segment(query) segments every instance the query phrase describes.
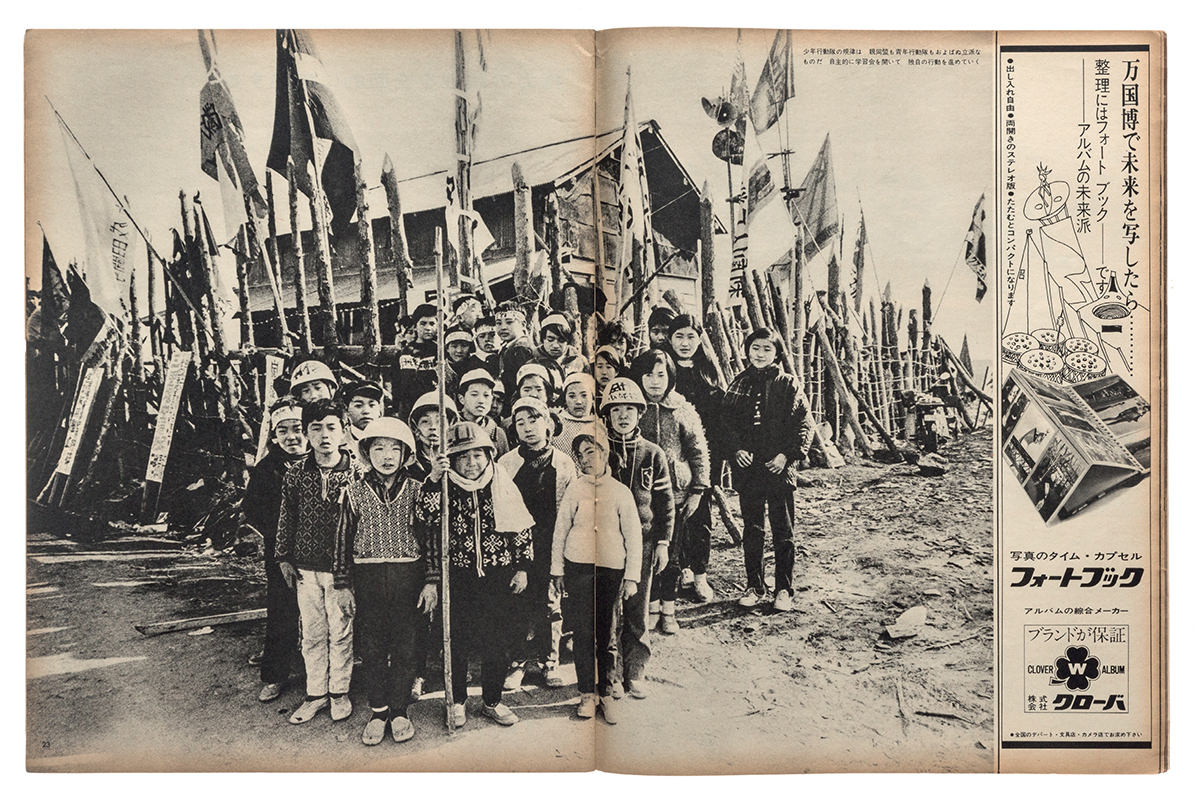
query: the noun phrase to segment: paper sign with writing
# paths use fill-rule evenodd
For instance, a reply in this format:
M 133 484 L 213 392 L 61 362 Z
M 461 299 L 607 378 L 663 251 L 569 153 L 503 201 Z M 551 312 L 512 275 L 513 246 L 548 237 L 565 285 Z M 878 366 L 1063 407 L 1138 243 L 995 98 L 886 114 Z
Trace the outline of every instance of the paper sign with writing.
M 87 369 L 71 413 L 65 443 L 55 472 L 67 476 L 71 473 L 81 439 L 89 419 L 98 389 L 104 375 L 104 367 L 92 367 Z
M 191 358 L 191 352 L 179 352 L 173 356 L 169 365 L 157 419 L 146 475 L 146 481 L 162 482 L 173 433 L 178 409 Z

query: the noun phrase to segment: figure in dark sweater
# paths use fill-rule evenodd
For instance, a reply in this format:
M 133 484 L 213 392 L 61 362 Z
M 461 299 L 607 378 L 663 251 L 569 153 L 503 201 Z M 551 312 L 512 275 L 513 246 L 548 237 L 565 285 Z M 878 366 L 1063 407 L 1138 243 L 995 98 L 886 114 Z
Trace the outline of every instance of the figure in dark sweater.
M 807 411 L 797 378 L 781 370 L 783 343 L 777 332 L 760 327 L 747 337 L 743 346 L 749 366 L 731 384 L 723 402 L 723 422 L 733 461 L 733 484 L 739 495 L 745 529 L 743 544 L 748 588 L 738 603 L 750 608 L 765 600 L 767 593 L 763 552 L 768 514 L 775 548 L 774 609 L 785 612 L 793 608 L 794 586 L 793 579 L 795 551 L 793 542 L 794 484 L 787 470 L 788 463 L 801 457 L 808 438 Z
M 638 700 L 648 696 L 643 673 L 652 652 L 649 638 L 649 594 L 654 577 L 667 567 L 675 515 L 674 499 L 667 460 L 663 450 L 640 435 L 637 421 L 647 405 L 638 385 L 628 378 L 612 379 L 605 391 L 600 413 L 606 423 L 611 444 L 610 467 L 613 477 L 633 492 L 642 529 L 642 559 L 637 592 L 625 602 L 620 636 L 624 681 L 614 681 L 615 685 L 623 684 L 623 690 Z M 614 695 L 622 691 L 621 685 L 610 688 Z
M 267 614 L 260 672 L 263 685 L 258 697 L 261 702 L 275 701 L 286 687 L 291 672 L 291 662 L 299 641 L 299 613 L 295 591 L 285 581 L 275 558 L 283 480 L 288 470 L 303 460 L 308 453 L 308 444 L 302 429 L 301 410 L 290 396 L 276 400 L 268 415 L 271 432 L 271 444 L 268 452 L 251 470 L 243 501 L 244 520 L 262 535 L 266 570 L 266 602 Z

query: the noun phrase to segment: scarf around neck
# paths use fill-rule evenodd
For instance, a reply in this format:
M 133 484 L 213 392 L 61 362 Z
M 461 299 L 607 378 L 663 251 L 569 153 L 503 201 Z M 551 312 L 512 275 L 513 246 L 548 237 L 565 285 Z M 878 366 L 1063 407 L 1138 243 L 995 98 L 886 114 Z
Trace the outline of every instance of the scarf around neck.
M 449 480 L 463 491 L 472 493 L 485 489 L 491 482 L 494 508 L 495 528 L 498 533 L 516 533 L 531 528 L 534 524 L 534 520 L 527 510 L 519 490 L 504 471 L 497 472 L 495 464 L 490 461 L 484 472 L 476 480 L 467 480 L 452 469 L 448 471 Z

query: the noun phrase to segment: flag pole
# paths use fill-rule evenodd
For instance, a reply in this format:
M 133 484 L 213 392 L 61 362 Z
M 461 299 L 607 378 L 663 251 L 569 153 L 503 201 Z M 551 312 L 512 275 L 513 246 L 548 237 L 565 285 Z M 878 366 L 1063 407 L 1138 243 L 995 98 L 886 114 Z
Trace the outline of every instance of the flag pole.
M 442 605 L 443 680 L 448 734 L 454 734 L 451 641 L 450 632 L 449 537 L 449 506 L 448 495 L 449 481 L 448 474 L 443 473 L 441 479 L 440 555 L 442 588 Z M 437 322 L 438 336 L 437 390 L 438 394 L 439 452 L 444 454 L 446 450 L 445 388 L 446 378 L 444 298 L 444 286 L 442 256 L 442 228 L 435 228 L 434 251 L 438 312 Z
M 151 243 L 149 238 L 131 214 L 124 202 L 92 159 L 82 144 L 46 95 L 45 97 L 49 106 L 64 129 L 73 140 L 112 195 L 120 208 L 129 217 L 130 222 L 163 265 L 165 276 L 171 281 L 193 312 L 199 315 L 200 310 L 171 271 L 168 264 L 157 252 Z

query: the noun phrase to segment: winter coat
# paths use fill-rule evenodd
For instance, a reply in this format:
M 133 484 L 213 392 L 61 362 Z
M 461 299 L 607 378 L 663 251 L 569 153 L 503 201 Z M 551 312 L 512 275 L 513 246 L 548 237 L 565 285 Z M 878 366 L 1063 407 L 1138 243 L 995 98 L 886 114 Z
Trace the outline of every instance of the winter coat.
M 660 403 L 649 402 L 639 421 L 639 428 L 643 437 L 662 448 L 668 461 L 676 502 L 679 505 L 688 494 L 702 492 L 709 486 L 710 458 L 708 446 L 701 420 L 694 407 L 675 390 L 671 390 Z
M 612 476 L 632 491 L 637 507 L 644 543 L 669 545 L 674 529 L 675 507 L 672 484 L 666 456 L 661 448 L 641 436 L 638 428 L 622 438 L 609 431 L 610 448 L 609 463 Z
M 782 371 L 777 364 L 763 369 L 748 368 L 735 378 L 722 402 L 722 425 L 725 432 L 727 456 L 731 464 L 734 486 L 737 490 L 753 490 L 792 489 L 794 484 L 786 470 L 776 475 L 766 469 L 766 463 L 780 453 L 784 454 L 788 463 L 801 458 L 810 437 L 807 419 L 809 413 L 796 378 Z M 754 456 L 749 468 L 739 468 L 735 458 L 737 450 L 746 450 Z M 760 424 L 755 426 L 756 411 L 758 407 Z

